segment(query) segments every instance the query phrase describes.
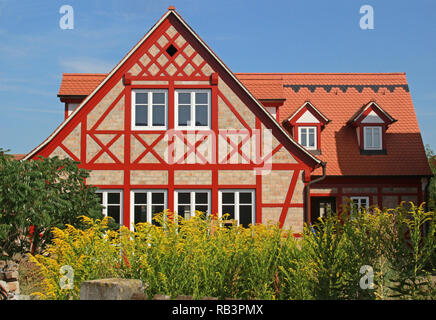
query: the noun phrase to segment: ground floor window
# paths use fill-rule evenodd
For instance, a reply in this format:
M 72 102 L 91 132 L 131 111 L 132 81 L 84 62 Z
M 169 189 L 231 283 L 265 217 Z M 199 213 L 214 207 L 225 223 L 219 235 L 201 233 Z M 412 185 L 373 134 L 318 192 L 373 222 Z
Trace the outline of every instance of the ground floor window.
M 104 216 L 108 216 L 114 219 L 117 224 L 123 224 L 122 217 L 122 196 L 123 192 L 120 190 L 98 190 L 97 193 L 100 199 L 100 204 L 103 206 L 102 213 Z
M 156 223 L 153 219 L 155 215 L 164 211 L 167 207 L 167 190 L 131 190 L 131 221 L 135 224 L 145 222 L 156 224 Z
M 237 221 L 237 224 L 246 227 L 250 224 L 255 224 L 255 194 L 254 190 L 219 190 L 219 213 L 220 217 L 226 214 L 230 214 L 229 219 L 233 219 Z
M 176 190 L 174 199 L 175 203 L 175 208 L 177 215 L 182 217 L 187 220 L 196 213 L 194 211 L 199 211 L 204 212 L 207 216 L 210 212 L 210 208 L 211 200 L 210 190 Z
M 355 209 L 359 209 L 363 208 L 368 209 L 369 205 L 369 197 L 351 197 L 350 199 L 352 200 L 353 206 Z

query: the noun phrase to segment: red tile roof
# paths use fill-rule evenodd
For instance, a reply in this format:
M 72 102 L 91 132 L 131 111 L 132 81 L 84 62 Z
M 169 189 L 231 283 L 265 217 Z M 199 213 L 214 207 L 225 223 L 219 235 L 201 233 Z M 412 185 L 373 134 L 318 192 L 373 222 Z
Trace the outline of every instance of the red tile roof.
M 330 120 L 321 134 L 322 154 L 316 157 L 327 163 L 327 174 L 340 176 L 405 175 L 431 175 L 406 78 L 405 73 L 235 73 L 236 77 L 247 87 L 257 99 L 286 99 L 283 105 L 279 107 L 279 122 L 281 123 L 296 111 L 304 102 L 309 101 Z M 374 101 L 394 118 L 398 121 L 390 125 L 386 135 L 387 155 L 361 155 L 358 147 L 355 129 L 346 123 L 362 106 L 367 105 L 370 101 Z M 89 95 L 104 78 L 106 74 L 64 74 L 59 95 Z M 314 174 L 321 174 L 320 167 Z
M 86 96 L 90 94 L 104 79 L 106 76 L 106 74 L 101 74 L 79 73 L 63 73 L 62 81 L 58 95 L 60 96 L 64 95 L 65 96 L 75 95 Z
M 11 155 L 15 160 L 19 160 L 23 159 L 26 155 L 27 154 L 11 154 Z

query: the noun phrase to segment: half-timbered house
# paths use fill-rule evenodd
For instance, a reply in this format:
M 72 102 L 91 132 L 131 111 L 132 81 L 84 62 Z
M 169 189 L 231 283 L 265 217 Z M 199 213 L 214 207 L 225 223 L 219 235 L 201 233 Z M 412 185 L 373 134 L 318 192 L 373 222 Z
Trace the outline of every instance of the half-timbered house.
M 425 200 L 425 189 L 430 173 L 405 74 L 298 74 L 286 73 L 262 74 L 248 73 L 234 74 L 191 28 L 171 6 L 166 13 L 108 74 L 64 74 L 58 96 L 65 105 L 65 120 L 46 140 L 27 155 L 25 159 L 59 156 L 80 161 L 80 166 L 92 170 L 86 182 L 98 187 L 105 213 L 127 227 L 141 221 L 151 221 L 153 214 L 167 209 L 185 217 L 197 210 L 220 215 L 228 213 L 243 226 L 252 223 L 275 223 L 298 232 L 302 230 L 304 222 L 315 221 L 329 206 L 335 210 L 349 198 L 359 206 L 395 207 L 402 199 L 420 203 Z

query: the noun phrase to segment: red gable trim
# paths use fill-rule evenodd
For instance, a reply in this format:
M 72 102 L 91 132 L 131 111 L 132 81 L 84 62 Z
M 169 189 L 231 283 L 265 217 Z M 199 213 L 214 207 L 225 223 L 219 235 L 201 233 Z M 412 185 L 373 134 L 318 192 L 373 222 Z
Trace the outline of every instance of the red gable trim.
M 292 125 L 295 125 L 296 123 L 306 111 L 309 111 L 323 126 L 327 124 L 327 123 L 331 121 L 326 117 L 315 107 L 308 101 L 306 101 L 299 109 L 286 120 L 288 122 Z
M 367 116 L 371 111 L 373 111 L 383 120 L 385 125 L 392 124 L 392 123 L 397 121 L 392 117 L 385 111 L 384 111 L 376 102 L 372 101 L 360 109 L 349 121 L 353 126 L 357 126 L 361 124 L 361 123 Z

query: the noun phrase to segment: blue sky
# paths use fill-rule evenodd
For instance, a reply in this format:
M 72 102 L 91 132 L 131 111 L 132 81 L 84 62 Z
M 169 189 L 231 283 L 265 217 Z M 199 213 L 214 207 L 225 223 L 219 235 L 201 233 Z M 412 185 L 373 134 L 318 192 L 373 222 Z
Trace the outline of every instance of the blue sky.
M 43 141 L 63 120 L 63 105 L 56 96 L 60 85 L 62 72 L 109 72 L 166 11 L 169 5 L 174 5 L 182 16 L 234 72 L 406 72 L 424 142 L 436 150 L 436 1 L 377 0 L 297 0 L 264 1 L 252 0 L 86 0 L 19 0 L 0 0 L 0 148 L 9 149 L 14 153 L 26 153 Z M 360 30 L 360 7 L 367 4 L 374 6 L 375 30 Z M 63 30 L 59 27 L 60 7 L 67 4 L 74 8 L 74 30 Z

